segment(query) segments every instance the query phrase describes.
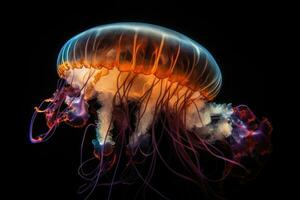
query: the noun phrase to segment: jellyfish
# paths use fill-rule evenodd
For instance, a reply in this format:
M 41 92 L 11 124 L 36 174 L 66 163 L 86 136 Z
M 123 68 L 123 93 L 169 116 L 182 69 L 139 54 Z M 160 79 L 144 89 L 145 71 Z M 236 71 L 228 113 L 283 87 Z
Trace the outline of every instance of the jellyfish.
M 88 143 L 93 145 L 92 158 L 85 160 L 81 159 L 81 163 L 78 172 L 88 183 L 82 191 L 90 191 L 88 195 L 94 190 L 97 184 L 101 184 L 104 175 L 110 173 L 110 182 L 111 186 L 125 180 L 125 172 L 134 169 L 137 173 L 126 173 L 142 179 L 148 187 L 152 187 L 149 183 L 154 167 L 150 167 L 148 172 L 144 177 L 136 167 L 142 165 L 144 160 L 151 156 L 153 166 L 156 159 L 160 159 L 173 173 L 185 179 L 196 182 L 204 179 L 208 180 L 212 179 L 203 171 L 203 152 L 224 163 L 221 175 L 217 180 L 221 180 L 229 174 L 232 168 L 236 167 L 247 170 L 241 161 L 245 158 L 265 155 L 270 152 L 270 134 L 272 130 L 272 126 L 266 118 L 258 119 L 246 105 L 233 106 L 229 103 L 219 104 L 213 102 L 221 87 L 222 79 L 220 68 L 211 54 L 200 44 L 184 35 L 172 30 L 155 25 L 142 23 L 116 23 L 94 27 L 81 33 L 67 41 L 59 52 L 57 63 L 57 71 L 59 78 L 57 88 L 52 97 L 45 100 L 35 108 L 30 125 L 29 138 L 32 143 L 46 142 L 54 133 L 60 124 L 65 123 L 76 128 L 86 127 L 81 147 L 83 152 L 87 132 L 92 126 L 94 139 Z M 169 153 L 174 155 L 186 169 L 190 172 L 191 176 L 183 175 L 167 162 L 162 152 L 160 142 L 162 137 L 167 138 L 172 149 Z M 44 114 L 48 129 L 45 133 L 37 134 L 33 131 L 35 119 L 38 114 Z M 91 160 L 97 160 L 97 167 L 91 173 L 84 172 L 83 166 Z M 123 163 L 122 172 L 117 173 L 120 167 Z

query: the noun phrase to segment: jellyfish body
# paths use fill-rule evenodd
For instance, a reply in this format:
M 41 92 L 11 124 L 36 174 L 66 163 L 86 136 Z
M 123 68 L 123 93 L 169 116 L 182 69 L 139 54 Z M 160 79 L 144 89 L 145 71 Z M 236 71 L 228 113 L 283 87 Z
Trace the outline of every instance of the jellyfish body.
M 37 108 L 34 114 L 30 129 L 30 138 L 32 142 L 41 142 L 47 140 L 62 121 L 75 127 L 88 126 L 91 115 L 95 115 L 95 137 L 92 142 L 94 146 L 94 157 L 99 160 L 99 168 L 94 178 L 90 179 L 93 183 L 98 182 L 100 177 L 110 170 L 117 167 L 124 152 L 128 162 L 126 166 L 131 166 L 137 163 L 136 158 L 137 154 L 147 156 L 144 148 L 151 148 L 151 156 L 164 160 L 159 149 L 160 134 L 167 135 L 180 161 L 199 178 L 205 177 L 202 170 L 199 152 L 205 150 L 215 157 L 225 162 L 226 166 L 238 166 L 243 167 L 240 162 L 241 157 L 252 155 L 259 146 L 259 154 L 267 153 L 269 149 L 269 134 L 272 128 L 267 120 L 258 121 L 255 116 L 247 106 L 232 107 L 231 104 L 216 104 L 211 102 L 220 90 L 222 79 L 220 70 L 216 62 L 210 53 L 198 43 L 179 33 L 159 26 L 140 23 L 119 23 L 96 27 L 79 34 L 68 41 L 60 51 L 57 62 L 57 72 L 62 80 L 52 98 L 48 99 Z M 44 113 L 46 118 L 49 131 L 36 137 L 32 136 L 33 121 L 38 112 Z M 232 156 L 226 156 L 213 145 L 219 140 L 229 147 Z M 91 101 L 96 101 L 100 105 L 95 111 L 91 112 Z M 160 130 L 156 130 L 155 124 L 159 122 L 164 125 Z M 46 108 L 42 109 L 44 103 L 49 103 Z M 169 165 L 168 167 L 177 174 Z

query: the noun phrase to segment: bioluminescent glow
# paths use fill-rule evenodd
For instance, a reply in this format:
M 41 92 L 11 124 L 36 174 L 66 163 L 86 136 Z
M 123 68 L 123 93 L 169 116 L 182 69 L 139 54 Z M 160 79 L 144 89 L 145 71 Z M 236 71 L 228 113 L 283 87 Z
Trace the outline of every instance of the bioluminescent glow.
M 89 196 L 97 184 L 101 185 L 104 175 L 111 174 L 110 180 L 111 188 L 114 184 L 121 183 L 130 175 L 143 180 L 148 185 L 154 170 L 155 159 L 160 159 L 173 173 L 185 179 L 197 182 L 201 180 L 212 180 L 203 169 L 203 154 L 208 155 L 222 162 L 221 175 L 213 180 L 223 180 L 234 167 L 247 171 L 241 160 L 246 157 L 263 155 L 270 152 L 270 135 L 272 128 L 267 119 L 259 120 L 246 105 L 217 104 L 212 102 L 221 88 L 222 76 L 218 65 L 210 53 L 200 44 L 177 32 L 158 26 L 141 23 L 116 23 L 93 28 L 79 34 L 67 41 L 60 51 L 57 62 L 57 71 L 60 78 L 58 87 L 51 98 L 45 100 L 35 109 L 30 126 L 30 139 L 32 143 L 44 142 L 50 138 L 61 123 L 66 123 L 74 127 L 87 127 L 83 136 L 82 149 L 88 144 L 85 140 L 87 132 L 92 132 L 87 128 L 94 127 L 94 139 L 90 142 L 94 147 L 93 157 L 86 160 L 81 159 L 79 174 L 88 182 L 80 192 L 87 192 Z M 167 138 L 172 149 L 171 153 L 189 172 L 190 176 L 178 172 L 175 167 L 169 164 L 161 152 L 161 137 Z M 37 135 L 33 130 L 34 122 L 38 113 L 44 113 L 49 130 L 45 133 Z M 143 161 L 149 158 L 152 162 L 147 174 L 143 176 L 139 171 L 139 167 L 143 165 Z M 92 160 L 97 162 L 97 167 L 90 173 L 84 172 L 83 167 Z M 126 173 L 131 170 L 136 170 L 136 173 Z

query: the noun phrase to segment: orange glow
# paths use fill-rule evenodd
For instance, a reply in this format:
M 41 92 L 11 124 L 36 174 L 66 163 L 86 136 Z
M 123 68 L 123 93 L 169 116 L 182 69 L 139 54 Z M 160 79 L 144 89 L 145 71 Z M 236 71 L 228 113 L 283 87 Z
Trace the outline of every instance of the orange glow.
M 156 30 L 156 28 L 146 30 L 147 27 L 135 27 L 123 28 L 117 27 L 116 29 L 110 28 L 104 29 L 96 28 L 76 37 L 64 46 L 58 61 L 58 66 L 57 70 L 60 77 L 65 78 L 67 71 L 75 69 L 87 68 L 88 69 L 96 69 L 95 73 L 94 82 L 95 82 L 115 68 L 120 72 L 133 72 L 134 74 L 153 75 L 159 79 L 167 79 L 171 83 L 177 83 L 188 88 L 194 92 L 199 91 L 204 99 L 211 100 L 217 95 L 221 84 L 221 76 L 217 65 L 210 54 L 202 47 L 198 44 L 187 39 L 183 39 L 177 32 L 171 33 L 164 30 Z M 104 69 L 108 70 L 104 74 Z

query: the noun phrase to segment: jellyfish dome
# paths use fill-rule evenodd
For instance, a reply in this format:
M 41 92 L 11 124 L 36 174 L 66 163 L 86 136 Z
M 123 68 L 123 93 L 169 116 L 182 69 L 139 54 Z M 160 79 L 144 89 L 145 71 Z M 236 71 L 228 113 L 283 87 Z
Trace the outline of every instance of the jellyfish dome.
M 159 26 L 140 23 L 119 23 L 96 27 L 86 31 L 74 37 L 66 43 L 60 52 L 57 63 L 57 70 L 60 77 L 67 78 L 74 69 L 81 69 L 83 68 L 91 70 L 117 70 L 120 72 L 131 72 L 138 74 L 149 75 L 158 79 L 166 79 L 171 83 L 177 83 L 194 91 L 198 91 L 204 99 L 211 100 L 216 96 L 221 86 L 221 75 L 220 70 L 216 62 L 209 52 L 198 43 L 179 33 Z M 108 75 L 102 73 L 102 77 Z
M 94 127 L 95 136 L 91 142 L 94 148 L 93 156 L 98 162 L 98 166 L 89 180 L 91 185 L 97 185 L 103 176 L 111 171 L 120 171 L 120 162 L 126 163 L 121 171 L 126 171 L 129 167 L 138 170 L 135 165 L 141 165 L 141 157 L 162 160 L 174 174 L 178 174 L 165 160 L 160 151 L 160 140 L 164 135 L 168 139 L 179 161 L 195 175 L 192 177 L 180 176 L 190 180 L 210 179 L 202 172 L 202 163 L 199 156 L 201 152 L 206 152 L 211 156 L 224 162 L 224 171 L 235 167 L 246 168 L 241 161 L 243 157 L 266 154 L 270 151 L 269 137 L 272 128 L 267 119 L 258 120 L 251 110 L 246 105 L 234 106 L 230 104 L 217 104 L 212 101 L 219 92 L 222 82 L 222 77 L 220 69 L 214 58 L 204 47 L 181 33 L 159 26 L 142 23 L 115 23 L 92 28 L 75 36 L 65 43 L 59 53 L 57 61 L 57 70 L 60 80 L 57 88 L 52 97 L 43 101 L 35 110 L 30 127 L 30 141 L 34 143 L 46 141 L 52 136 L 59 124 L 66 123 L 74 127 Z M 38 113 L 44 113 L 49 130 L 45 133 L 34 136 L 33 131 L 34 120 Z M 224 153 L 216 144 L 221 142 L 230 153 Z M 84 177 L 85 173 L 79 170 L 80 175 Z M 146 182 L 152 177 L 146 176 Z M 81 143 L 83 150 L 85 141 Z M 95 187 L 87 187 L 92 191 Z M 83 166 L 86 162 L 81 160 Z M 110 180 L 114 182 L 115 176 Z M 158 123 L 162 124 L 157 128 Z

